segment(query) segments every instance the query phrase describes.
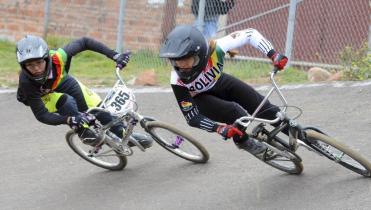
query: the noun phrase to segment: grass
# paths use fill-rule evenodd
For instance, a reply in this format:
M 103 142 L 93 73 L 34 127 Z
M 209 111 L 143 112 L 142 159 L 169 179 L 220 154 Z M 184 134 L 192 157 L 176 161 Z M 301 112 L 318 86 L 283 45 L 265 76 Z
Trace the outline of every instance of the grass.
M 269 79 L 272 67 L 272 65 L 267 63 L 256 62 L 250 61 L 241 61 L 231 60 L 226 62 L 225 66 L 226 66 L 224 71 L 248 83 L 254 84 L 269 83 Z M 302 70 L 300 70 L 291 67 L 280 73 L 276 75 L 276 81 L 281 84 L 296 83 L 303 83 L 308 82 L 307 77 L 307 73 Z
M 71 63 L 70 74 L 75 76 L 82 82 L 88 86 L 93 87 L 109 87 L 115 82 L 114 67 L 114 62 L 103 55 L 90 51 L 86 51 L 79 54 L 73 58 Z M 135 77 L 141 72 L 149 70 L 154 70 L 157 77 L 158 86 L 169 86 L 171 66 L 164 60 L 159 58 L 157 53 L 150 50 L 143 49 L 133 53 L 130 62 L 123 72 L 123 77 L 129 80 Z M 224 71 L 231 74 L 244 81 L 254 84 L 268 83 L 271 65 L 257 62 L 246 61 L 226 60 Z M 18 73 L 20 68 L 16 60 L 15 51 L 15 44 L 7 41 L 0 41 L 0 87 L 16 87 L 18 83 Z M 277 76 L 277 80 L 280 84 L 295 83 L 300 83 L 307 82 L 307 77 L 305 72 L 294 68 L 289 68 Z M 68 39 L 64 39 L 51 37 L 47 39 L 50 48 L 56 48 L 64 45 L 70 41 Z
M 0 41 L 0 87 L 4 87 L 13 86 L 18 83 L 18 72 L 20 68 L 17 62 L 16 63 L 15 46 L 13 43 L 5 41 Z

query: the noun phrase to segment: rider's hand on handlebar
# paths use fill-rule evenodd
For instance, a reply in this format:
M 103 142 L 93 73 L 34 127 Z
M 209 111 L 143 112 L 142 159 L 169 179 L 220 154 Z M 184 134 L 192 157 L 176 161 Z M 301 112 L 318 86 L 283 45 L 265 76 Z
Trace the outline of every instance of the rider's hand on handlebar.
M 71 128 L 75 130 L 83 127 L 87 127 L 91 125 L 94 125 L 96 119 L 94 115 L 89 114 L 85 113 L 80 113 L 79 115 L 73 116 L 68 117 L 67 122 L 67 123 Z
M 288 61 L 288 58 L 284 55 L 278 53 L 274 51 L 273 52 L 271 57 L 270 57 L 273 62 L 273 65 L 279 70 L 283 70 L 286 65 Z
M 236 127 L 232 125 L 227 125 L 223 124 L 225 125 L 218 125 L 215 130 L 218 133 L 224 137 L 225 139 L 230 138 L 234 136 L 240 136 L 240 138 L 243 134 L 243 132 L 241 131 Z
M 116 63 L 116 68 L 117 66 L 120 70 L 122 69 L 126 66 L 130 59 L 130 56 L 131 52 L 129 51 L 124 52 L 126 53 L 117 53 L 113 58 L 113 59 Z

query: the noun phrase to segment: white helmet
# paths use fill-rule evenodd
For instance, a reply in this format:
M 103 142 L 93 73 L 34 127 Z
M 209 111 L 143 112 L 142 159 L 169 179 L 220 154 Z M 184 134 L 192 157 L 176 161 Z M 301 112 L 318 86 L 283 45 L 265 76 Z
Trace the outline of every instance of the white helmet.
M 49 55 L 49 51 L 48 47 L 46 43 L 42 38 L 37 36 L 28 35 L 23 38 L 17 42 L 16 46 L 16 50 L 17 60 L 20 65 L 23 72 L 32 80 L 37 82 L 41 84 L 44 84 L 50 72 L 51 68 L 51 64 Z M 26 69 L 25 64 L 28 61 L 35 59 L 39 59 L 42 58 L 46 61 L 46 68 L 43 74 L 38 76 L 34 76 Z

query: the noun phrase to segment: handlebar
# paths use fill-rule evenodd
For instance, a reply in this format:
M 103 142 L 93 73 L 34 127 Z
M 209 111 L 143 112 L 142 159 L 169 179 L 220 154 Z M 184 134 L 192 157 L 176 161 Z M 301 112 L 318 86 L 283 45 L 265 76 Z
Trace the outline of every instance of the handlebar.
M 247 128 L 253 121 L 256 121 L 270 124 L 274 124 L 278 122 L 284 118 L 284 113 L 286 112 L 287 108 L 287 102 L 279 88 L 274 79 L 275 76 L 279 70 L 276 66 L 272 70 L 270 77 L 271 83 L 272 83 L 272 87 L 268 93 L 251 116 L 248 116 L 242 117 L 236 120 L 236 123 L 241 125 Z M 270 120 L 260 118 L 256 118 L 256 117 L 258 113 L 262 108 L 265 103 L 266 103 L 273 92 L 273 91 L 277 92 L 278 95 L 280 99 L 283 103 L 283 107 L 284 107 L 281 112 L 277 113 L 277 118 Z
M 118 67 L 117 66 L 115 71 L 117 79 L 123 84 L 124 84 L 124 80 L 122 78 L 120 74 L 121 69 Z

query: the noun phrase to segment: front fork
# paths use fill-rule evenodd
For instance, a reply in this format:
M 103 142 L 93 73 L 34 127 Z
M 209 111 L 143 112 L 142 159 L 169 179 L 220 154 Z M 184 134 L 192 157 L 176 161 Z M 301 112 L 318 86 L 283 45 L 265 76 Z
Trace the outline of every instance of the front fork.
M 314 127 L 303 127 L 298 124 L 293 120 L 290 120 L 290 127 L 289 132 L 290 134 L 289 139 L 289 143 L 291 147 L 290 149 L 296 149 L 293 151 L 296 151 L 299 146 L 302 146 L 308 150 L 316 153 L 322 156 L 322 154 L 317 151 L 310 146 L 311 144 L 310 140 L 308 140 L 306 135 L 305 130 L 310 129 L 314 130 L 318 132 L 327 135 L 319 129 Z
M 289 132 L 289 146 L 290 150 L 294 151 L 294 152 L 299 148 L 297 147 L 302 146 L 310 151 L 316 151 L 308 145 L 305 132 L 305 128 L 304 128 L 294 120 L 290 120 L 292 119 L 288 120 Z
M 279 126 L 278 126 L 271 131 L 269 131 L 264 128 L 265 124 L 261 123 L 255 127 L 252 131 L 251 136 L 266 142 L 269 144 L 272 140 L 276 141 L 293 152 L 296 152 L 299 146 L 303 146 L 303 147 L 320 155 L 323 155 L 318 152 L 310 146 L 311 142 L 307 138 L 305 131 L 309 129 L 314 130 L 325 135 L 327 135 L 319 129 L 314 127 L 303 127 L 294 120 L 286 118 L 282 120 L 284 122 Z M 285 141 L 278 136 L 278 132 L 279 133 L 289 126 L 289 142 Z
M 129 141 L 135 145 L 142 151 L 144 152 L 145 150 L 145 148 L 139 143 L 137 139 L 135 139 L 132 135 L 134 127 L 136 126 L 138 122 L 139 122 L 141 126 L 146 132 L 148 131 L 147 124 L 148 121 L 152 121 L 156 120 L 154 118 L 141 116 L 139 113 L 133 112 L 129 112 L 126 116 L 126 118 L 124 117 L 121 119 L 124 120 L 129 123 L 128 124 L 127 128 L 124 129 L 123 142 L 124 145 L 127 145 Z
M 273 140 L 277 141 L 278 142 L 287 148 L 291 151 L 295 152 L 298 148 L 299 146 L 303 146 L 309 149 L 310 147 L 300 139 L 306 138 L 305 137 L 302 127 L 294 120 L 288 119 L 282 123 L 280 126 L 278 126 L 271 131 L 266 130 L 263 123 L 259 124 L 258 126 L 253 129 L 252 134 L 253 136 L 257 137 L 260 133 L 265 134 L 266 138 L 265 139 L 268 143 Z M 283 131 L 283 130 L 288 127 L 289 127 L 289 142 L 285 141 L 278 136 L 279 133 Z

